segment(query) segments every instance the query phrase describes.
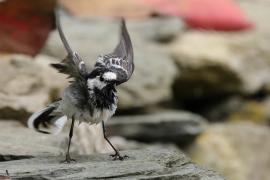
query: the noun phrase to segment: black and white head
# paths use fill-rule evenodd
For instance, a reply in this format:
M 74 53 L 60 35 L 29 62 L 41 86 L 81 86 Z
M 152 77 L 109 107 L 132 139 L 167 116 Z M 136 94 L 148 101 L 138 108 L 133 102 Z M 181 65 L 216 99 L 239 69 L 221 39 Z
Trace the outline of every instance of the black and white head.
M 121 22 L 121 35 L 120 42 L 112 53 L 105 55 L 99 56 L 92 72 L 88 75 L 87 80 L 87 86 L 90 91 L 96 88 L 100 90 L 106 87 L 115 87 L 115 86 L 125 82 L 130 78 L 134 70 L 133 55 L 133 50 L 131 41 L 127 30 L 126 25 L 123 19 Z
M 57 25 L 59 34 L 64 46 L 68 53 L 67 59 L 66 57 L 61 64 L 53 64 L 52 66 L 56 68 L 61 72 L 67 74 L 71 77 L 76 81 L 82 82 L 81 84 L 86 85 L 89 92 L 91 92 L 96 89 L 97 90 L 101 90 L 110 87 L 114 89 L 116 86 L 128 81 L 132 74 L 134 70 L 133 55 L 133 49 L 131 41 L 126 26 L 125 20 L 123 18 L 121 21 L 121 28 L 120 41 L 112 53 L 105 55 L 101 55 L 99 56 L 93 69 L 89 70 L 91 68 L 88 68 L 78 54 L 71 49 L 65 37 L 63 32 L 58 17 L 57 20 Z

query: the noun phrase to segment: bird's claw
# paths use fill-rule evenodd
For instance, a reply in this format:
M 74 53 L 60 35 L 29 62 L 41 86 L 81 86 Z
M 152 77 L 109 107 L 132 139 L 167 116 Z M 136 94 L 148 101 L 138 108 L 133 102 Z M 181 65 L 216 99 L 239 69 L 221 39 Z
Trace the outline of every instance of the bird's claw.
M 114 153 L 116 154 L 109 155 L 114 159 L 112 160 L 118 160 L 122 161 L 130 157 L 126 155 L 122 156 L 118 153 Z
M 61 162 L 61 163 L 68 164 L 72 163 L 73 161 L 75 164 L 76 160 L 71 158 L 70 156 L 66 156 L 66 159 L 62 161 Z

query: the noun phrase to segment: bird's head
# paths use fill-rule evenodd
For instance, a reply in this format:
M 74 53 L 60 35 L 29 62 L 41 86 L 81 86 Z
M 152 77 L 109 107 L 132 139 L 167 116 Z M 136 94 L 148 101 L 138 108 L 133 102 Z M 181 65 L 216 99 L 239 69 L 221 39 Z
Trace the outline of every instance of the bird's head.
M 88 75 L 87 79 L 87 83 L 88 91 L 99 90 L 101 91 L 102 90 L 105 88 L 110 88 L 115 89 L 116 82 L 117 78 L 117 74 L 107 69 L 103 68 L 96 68 Z

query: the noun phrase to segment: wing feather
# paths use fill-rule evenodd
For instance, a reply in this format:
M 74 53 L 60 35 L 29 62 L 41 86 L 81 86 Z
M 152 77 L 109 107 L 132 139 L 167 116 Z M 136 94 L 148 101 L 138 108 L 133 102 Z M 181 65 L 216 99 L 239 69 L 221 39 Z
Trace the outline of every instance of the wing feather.
M 53 65 L 51 66 L 55 68 L 60 72 L 69 75 L 69 77 L 71 77 L 78 80 L 85 80 L 85 78 L 87 75 L 87 69 L 85 64 L 81 57 L 79 56 L 77 52 L 73 51 L 68 42 L 63 32 L 62 27 L 60 21 L 58 12 L 56 11 L 55 15 L 56 17 L 56 24 L 59 35 L 62 42 L 68 54 L 66 58 L 60 63 L 54 64 L 50 64 Z
M 102 56 L 99 57 L 95 65 L 95 68 L 105 68 L 117 74 L 117 85 L 118 85 L 125 82 L 129 80 L 134 70 L 133 53 L 133 48 L 131 40 L 128 32 L 126 26 L 125 20 L 123 18 L 121 21 L 121 34 L 120 41 L 112 53 Z

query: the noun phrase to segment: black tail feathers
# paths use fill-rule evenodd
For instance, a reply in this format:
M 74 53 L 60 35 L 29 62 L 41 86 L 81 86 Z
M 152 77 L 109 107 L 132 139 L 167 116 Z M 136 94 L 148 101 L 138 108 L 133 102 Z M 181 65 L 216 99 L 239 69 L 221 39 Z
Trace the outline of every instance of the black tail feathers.
M 52 134 L 50 133 L 56 134 L 60 132 L 63 128 L 67 121 L 67 117 L 62 115 L 54 115 L 53 111 L 57 108 L 53 106 L 49 106 L 33 114 L 32 115 L 28 120 L 28 127 L 33 129 L 39 132 L 47 134 Z

